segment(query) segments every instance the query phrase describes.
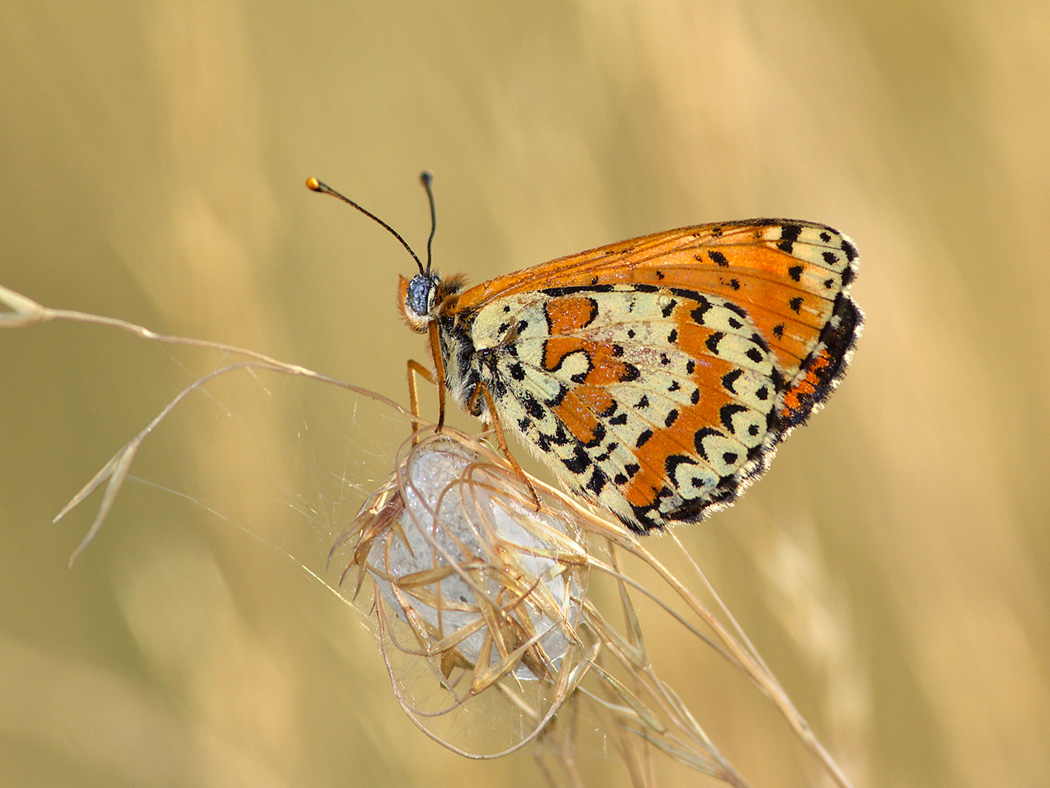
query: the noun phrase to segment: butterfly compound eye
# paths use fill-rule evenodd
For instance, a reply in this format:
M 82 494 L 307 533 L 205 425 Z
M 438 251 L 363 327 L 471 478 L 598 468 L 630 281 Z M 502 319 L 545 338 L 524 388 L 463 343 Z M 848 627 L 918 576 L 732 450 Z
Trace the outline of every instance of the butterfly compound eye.
M 422 318 L 427 316 L 430 310 L 435 282 L 431 277 L 421 274 L 416 276 L 409 282 L 406 294 L 405 305 L 410 315 L 415 317 Z

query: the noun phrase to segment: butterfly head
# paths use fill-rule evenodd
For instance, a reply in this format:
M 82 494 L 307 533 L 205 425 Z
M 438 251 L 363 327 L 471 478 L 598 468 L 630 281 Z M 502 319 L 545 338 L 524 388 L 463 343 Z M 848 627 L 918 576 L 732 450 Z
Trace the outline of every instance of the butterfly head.
M 410 279 L 399 276 L 398 304 L 404 318 L 412 330 L 418 333 L 424 333 L 431 322 L 443 314 L 448 315 L 454 310 L 457 300 L 457 294 L 463 289 L 464 281 L 463 276 L 453 276 L 442 280 L 437 274 L 424 270 Z
M 429 324 L 434 318 L 438 292 L 441 287 L 441 282 L 437 275 L 421 271 L 410 280 L 403 276 L 399 277 L 398 300 L 400 309 L 406 321 L 413 331 L 420 333 L 426 331 Z
M 402 237 L 387 223 L 360 205 L 314 178 L 307 179 L 307 187 L 314 191 L 331 195 L 353 207 L 380 225 L 396 238 L 412 257 L 420 272 L 410 280 L 400 276 L 399 293 L 399 308 L 412 330 L 421 333 L 426 331 L 448 296 L 462 288 L 461 280 L 454 278 L 445 283 L 431 270 L 432 258 L 432 243 L 436 227 L 434 201 L 431 187 L 432 177 L 429 172 L 423 172 L 420 178 L 427 194 L 431 217 L 431 228 L 427 243 L 427 262 L 425 268 L 419 257 Z

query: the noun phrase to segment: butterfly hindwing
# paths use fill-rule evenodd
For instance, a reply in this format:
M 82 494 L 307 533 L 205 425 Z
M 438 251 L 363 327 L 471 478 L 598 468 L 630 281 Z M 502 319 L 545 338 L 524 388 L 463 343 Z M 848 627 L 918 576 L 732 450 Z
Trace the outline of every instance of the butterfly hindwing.
M 594 288 L 548 288 L 492 301 L 478 312 L 471 329 L 477 355 L 484 365 L 480 379 L 495 392 L 501 423 L 520 434 L 550 460 L 557 475 L 572 488 L 608 508 L 633 527 L 653 528 L 675 520 L 697 520 L 707 507 L 730 500 L 742 478 L 761 464 L 777 394 L 773 381 L 778 377 L 770 352 L 744 314 L 722 299 L 676 288 L 640 288 L 623 284 Z

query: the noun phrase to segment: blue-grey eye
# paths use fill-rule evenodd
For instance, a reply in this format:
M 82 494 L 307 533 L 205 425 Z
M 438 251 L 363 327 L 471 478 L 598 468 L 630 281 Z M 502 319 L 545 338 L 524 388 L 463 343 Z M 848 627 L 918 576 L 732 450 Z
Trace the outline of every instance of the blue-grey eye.
M 436 283 L 435 279 L 419 273 L 410 281 L 407 289 L 406 306 L 414 314 L 423 317 L 429 312 L 429 306 L 430 294 Z

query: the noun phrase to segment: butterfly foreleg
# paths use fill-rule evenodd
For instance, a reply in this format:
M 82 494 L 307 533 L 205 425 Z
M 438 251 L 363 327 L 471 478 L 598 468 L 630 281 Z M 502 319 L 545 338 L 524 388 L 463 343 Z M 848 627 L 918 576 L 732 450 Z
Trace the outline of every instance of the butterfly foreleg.
M 446 403 L 446 378 L 443 357 L 441 351 L 439 328 L 437 321 L 430 321 L 428 328 L 428 335 L 432 359 L 434 363 L 436 380 L 429 379 L 436 384 L 438 389 L 439 403 L 439 416 L 436 431 L 441 432 L 444 423 Z
M 418 361 L 411 359 L 407 362 L 407 375 L 411 412 L 417 427 L 421 424 L 418 390 L 416 380 L 417 375 L 437 387 L 439 400 L 439 416 L 437 424 L 437 432 L 441 431 L 444 423 L 446 402 L 445 373 L 443 361 L 440 351 L 440 340 L 436 323 L 431 323 L 429 327 L 429 339 L 431 354 L 434 363 L 435 374 Z
M 469 399 L 467 412 L 476 413 L 478 398 L 483 397 L 487 405 L 489 417 L 493 426 L 498 445 L 505 458 L 527 487 L 538 512 L 541 508 L 541 503 L 538 494 L 523 469 L 510 452 L 500 420 L 496 411 L 494 402 L 487 386 L 480 382 L 475 387 Z

